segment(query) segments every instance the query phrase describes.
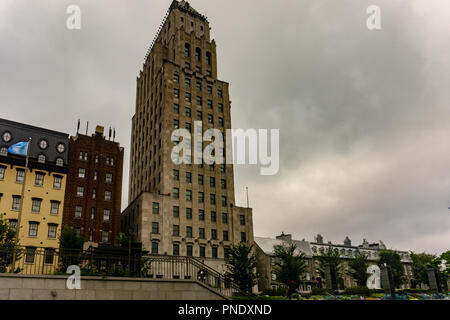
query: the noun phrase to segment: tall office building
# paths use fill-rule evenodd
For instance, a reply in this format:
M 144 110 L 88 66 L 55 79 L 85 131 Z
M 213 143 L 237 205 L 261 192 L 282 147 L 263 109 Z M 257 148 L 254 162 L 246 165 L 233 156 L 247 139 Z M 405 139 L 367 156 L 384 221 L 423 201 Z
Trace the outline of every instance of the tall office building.
M 107 140 L 102 126 L 97 126 L 95 132 L 92 136 L 84 135 L 79 133 L 75 136 L 70 137 L 69 145 L 67 182 L 63 220 L 63 224 L 74 227 L 80 235 L 84 238 L 86 247 L 99 244 L 115 244 L 120 231 L 121 215 L 121 199 L 124 149 L 119 143 L 111 140 L 111 131 Z
M 218 79 L 217 69 L 216 42 L 210 38 L 209 21 L 184 1 L 173 1 L 150 49 L 137 79 L 136 106 L 132 126 L 129 189 L 129 205 L 122 215 L 122 230 L 131 230 L 136 233 L 144 248 L 156 254 L 178 255 L 199 257 L 219 271 L 223 271 L 223 261 L 227 247 L 242 240 L 253 242 L 252 209 L 235 207 L 233 165 L 219 165 L 195 164 L 177 165 L 173 163 L 171 156 L 174 143 L 170 140 L 174 129 L 184 128 L 193 134 L 197 120 L 202 122 L 202 133 L 210 128 L 219 129 L 225 137 L 225 130 L 231 128 L 229 84 Z

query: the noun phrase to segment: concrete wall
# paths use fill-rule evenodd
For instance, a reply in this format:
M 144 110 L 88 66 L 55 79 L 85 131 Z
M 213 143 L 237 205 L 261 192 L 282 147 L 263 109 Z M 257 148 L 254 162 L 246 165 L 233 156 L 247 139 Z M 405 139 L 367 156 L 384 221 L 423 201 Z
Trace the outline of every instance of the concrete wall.
M 181 280 L 164 280 L 121 278 L 113 278 L 103 279 L 99 277 L 81 277 L 81 290 L 70 290 L 66 288 L 67 277 L 60 276 L 23 275 L 11 274 L 0 274 L 0 300 L 225 300 L 224 297 L 195 281 Z

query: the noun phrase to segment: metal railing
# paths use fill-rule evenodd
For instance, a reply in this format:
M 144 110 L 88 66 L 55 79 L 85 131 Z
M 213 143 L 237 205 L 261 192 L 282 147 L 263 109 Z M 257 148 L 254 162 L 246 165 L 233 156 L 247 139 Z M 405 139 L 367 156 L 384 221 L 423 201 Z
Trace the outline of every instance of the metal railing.
M 95 276 L 128 277 L 168 280 L 188 280 L 200 282 L 207 287 L 227 297 L 242 293 L 237 285 L 225 276 L 193 257 L 170 256 L 143 254 L 141 250 L 130 250 L 126 248 L 112 248 L 108 250 L 95 248 L 91 248 L 85 251 L 79 250 L 58 249 L 23 247 L 16 247 L 16 259 L 15 266 L 12 266 L 13 247 L 0 248 L 0 273 L 15 273 L 33 275 L 66 275 L 67 268 L 71 265 L 76 265 L 80 267 L 82 276 Z

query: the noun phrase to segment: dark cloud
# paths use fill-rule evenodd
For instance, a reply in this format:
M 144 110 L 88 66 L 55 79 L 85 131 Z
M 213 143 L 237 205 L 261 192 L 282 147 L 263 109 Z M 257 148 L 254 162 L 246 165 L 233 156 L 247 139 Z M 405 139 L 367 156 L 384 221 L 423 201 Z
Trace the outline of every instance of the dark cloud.
M 233 127 L 250 128 L 280 128 L 281 165 L 278 176 L 262 177 L 256 167 L 236 167 L 236 192 L 238 204 L 245 204 L 244 185 L 249 187 L 251 204 L 254 209 L 255 233 L 261 236 L 273 236 L 281 231 L 293 233 L 296 237 L 310 239 L 317 233 L 323 233 L 326 240 L 341 241 L 348 235 L 356 242 L 383 240 L 387 245 L 402 249 L 427 250 L 434 253 L 446 250 L 450 239 L 449 199 L 450 182 L 448 137 L 450 68 L 448 53 L 450 46 L 449 5 L 439 0 L 376 1 L 382 11 L 382 31 L 368 31 L 366 27 L 366 9 L 373 1 L 348 0 L 218 1 L 192 0 L 191 4 L 199 11 L 208 15 L 218 47 L 219 78 L 231 83 Z M 107 126 L 112 125 L 118 129 L 118 140 L 126 147 L 124 197 L 126 203 L 131 120 L 135 105 L 135 81 L 147 49 L 171 1 L 50 1 L 3 0 L 0 6 L 2 18 L 0 22 L 0 117 L 74 133 L 78 118 Z M 82 31 L 70 31 L 65 28 L 66 7 L 74 2 L 82 8 Z

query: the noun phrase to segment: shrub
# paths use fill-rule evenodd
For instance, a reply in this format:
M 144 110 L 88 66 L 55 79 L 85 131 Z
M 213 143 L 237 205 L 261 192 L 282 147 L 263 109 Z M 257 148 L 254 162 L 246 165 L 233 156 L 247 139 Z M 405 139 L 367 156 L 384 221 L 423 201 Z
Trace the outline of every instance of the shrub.
M 313 296 L 316 295 L 328 295 L 328 293 L 326 289 L 324 288 L 313 288 L 311 292 L 312 297 Z
M 376 293 L 384 293 L 384 290 L 380 289 L 369 289 L 366 287 L 354 287 L 352 288 L 347 288 L 344 290 L 344 294 L 349 295 L 356 295 L 367 296 Z
M 262 294 L 260 295 L 264 296 L 266 295 L 269 296 L 286 296 L 287 292 L 287 289 L 282 287 L 279 287 L 275 289 L 269 289 L 263 290 Z

